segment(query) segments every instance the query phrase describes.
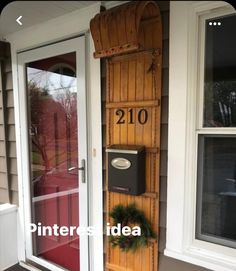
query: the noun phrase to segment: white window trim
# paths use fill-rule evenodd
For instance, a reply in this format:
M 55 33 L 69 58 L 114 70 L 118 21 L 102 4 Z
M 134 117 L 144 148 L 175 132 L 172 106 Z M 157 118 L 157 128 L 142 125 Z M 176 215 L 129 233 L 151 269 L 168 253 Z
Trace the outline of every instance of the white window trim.
M 100 2 L 84 8 L 25 29 L 8 35 L 4 38 L 11 43 L 11 51 L 15 112 L 16 141 L 17 147 L 18 186 L 19 188 L 19 203 L 17 227 L 17 234 L 18 242 L 17 246 L 18 252 L 18 261 L 26 261 L 25 248 L 25 235 L 23 199 L 24 195 L 23 191 L 24 183 L 22 171 L 25 162 L 22 154 L 21 125 L 19 101 L 18 79 L 17 64 L 17 53 L 29 49 L 63 40 L 86 33 L 87 37 L 86 51 L 87 55 L 87 73 L 88 77 L 87 81 L 88 89 L 89 111 L 87 115 L 92 116 L 92 120 L 88 127 L 90 136 L 89 143 L 92 151 L 88 154 L 88 158 L 93 162 L 89 173 L 91 182 L 90 187 L 90 199 L 92 200 L 90 203 L 90 224 L 102 229 L 103 227 L 102 170 L 102 142 L 101 119 L 101 95 L 100 60 L 94 59 L 93 55 L 94 49 L 93 41 L 89 29 L 89 25 L 90 21 L 96 14 L 100 12 Z M 90 239 L 90 270 L 103 271 L 103 234 L 101 230 L 101 234 L 96 235 Z
M 165 255 L 213 270 L 220 271 L 231 271 L 236 269 L 236 250 L 231 248 L 226 247 L 195 239 L 196 196 L 196 172 L 197 150 L 197 137 L 196 128 L 199 128 L 201 117 L 198 116 L 198 108 L 202 105 L 203 101 L 202 96 L 198 97 L 199 89 L 203 89 L 203 85 L 199 85 L 198 82 L 203 81 L 203 73 L 198 73 L 203 66 L 203 50 L 198 52 L 199 48 L 204 48 L 198 45 L 203 43 L 203 34 L 198 36 L 201 25 L 200 17 L 215 17 L 234 12 L 234 8 L 225 2 L 217 1 L 170 1 L 170 68 L 169 72 L 170 76 L 169 93 L 169 128 L 168 151 L 168 179 L 167 202 L 167 237 Z M 222 133 L 235 133 L 235 130 L 226 128 L 219 131 Z M 210 129 L 204 129 L 204 132 L 209 133 L 213 131 Z M 219 132 L 216 128 L 215 133 Z M 201 59 L 199 64 L 199 55 Z

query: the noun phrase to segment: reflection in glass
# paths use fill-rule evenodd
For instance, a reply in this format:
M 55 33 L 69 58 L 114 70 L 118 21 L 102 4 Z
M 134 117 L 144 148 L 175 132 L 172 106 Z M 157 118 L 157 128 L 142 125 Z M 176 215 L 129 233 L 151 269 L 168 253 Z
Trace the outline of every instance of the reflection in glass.
M 31 162 L 32 222 L 36 224 L 40 223 L 44 226 L 52 226 L 56 223 L 59 227 L 64 226 L 79 226 L 78 185 L 78 172 L 76 169 L 78 165 L 77 96 L 76 63 L 76 57 L 75 53 L 71 53 L 29 63 L 27 65 L 28 97 L 29 124 L 30 132 Z M 79 239 L 75 232 L 74 236 L 39 236 L 34 233 L 33 240 L 33 245 L 34 255 L 38 256 L 57 264 L 69 270 L 79 270 Z
M 236 204 L 236 136 L 224 136 L 202 135 L 199 138 L 199 150 L 198 155 L 199 159 L 198 164 L 198 193 L 197 216 L 197 238 L 236 247 L 236 214 L 235 210 Z
M 221 22 L 220 26 L 209 25 L 209 22 L 213 20 L 206 20 L 206 30 L 205 53 L 205 65 L 204 96 L 204 118 L 203 127 L 236 127 L 236 49 L 236 37 L 235 33 L 236 19 L 236 15 L 231 15 L 220 18 L 215 18 L 214 21 Z

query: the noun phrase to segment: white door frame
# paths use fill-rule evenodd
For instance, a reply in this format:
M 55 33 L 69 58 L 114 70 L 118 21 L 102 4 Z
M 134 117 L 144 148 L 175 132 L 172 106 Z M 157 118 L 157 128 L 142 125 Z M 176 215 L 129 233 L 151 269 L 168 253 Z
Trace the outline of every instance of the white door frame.
M 74 52 L 76 52 L 76 68 L 77 90 L 77 95 L 78 133 L 78 142 L 82 143 L 79 148 L 79 153 L 80 161 L 85 158 L 86 164 L 86 176 L 88 176 L 87 167 L 87 132 L 86 79 L 85 69 L 86 65 L 85 56 L 85 36 L 80 36 L 80 37 L 60 42 L 18 54 L 18 68 L 19 90 L 21 94 L 19 98 L 19 109 L 21 113 L 21 129 L 22 155 L 25 161 L 23 166 L 24 168 L 22 174 L 24 181 L 23 194 L 24 192 L 25 231 L 26 253 L 26 258 L 50 269 L 57 271 L 63 270 L 63 268 L 56 267 L 56 266 L 41 258 L 34 256 L 33 253 L 32 234 L 29 230 L 29 226 L 32 221 L 31 216 L 32 212 L 31 207 L 31 191 L 29 146 L 28 125 L 27 103 L 28 97 L 26 78 L 26 64 L 31 62 L 64 54 Z M 87 185 L 89 180 L 86 177 L 86 183 L 82 183 L 82 178 L 79 178 L 79 219 L 81 227 L 88 227 L 88 192 Z M 80 261 L 80 265 L 84 271 L 88 271 L 88 235 L 80 235 Z
M 13 78 L 14 100 L 17 153 L 19 207 L 18 212 L 17 232 L 18 242 L 18 261 L 26 261 L 25 249 L 23 195 L 23 185 L 24 187 L 23 170 L 24 158 L 21 151 L 23 146 L 21 140 L 21 113 L 19 109 L 19 99 L 21 94 L 18 88 L 17 57 L 17 53 L 25 50 L 35 48 L 42 45 L 48 44 L 86 33 L 86 44 L 87 84 L 88 117 L 91 121 L 88 125 L 89 137 L 88 142 L 91 147 L 88 153 L 88 158 L 90 162 L 88 173 L 90 181 L 89 186 L 89 192 L 91 195 L 89 205 L 90 212 L 89 224 L 96 227 L 101 230 L 89 240 L 90 263 L 90 271 L 103 271 L 104 267 L 103 260 L 103 202 L 102 195 L 103 191 L 102 180 L 102 134 L 101 111 L 101 87 L 100 60 L 93 57 L 94 47 L 92 38 L 89 32 L 89 22 L 96 14 L 100 12 L 100 2 L 90 6 L 70 13 L 40 24 L 22 30 L 12 34 L 7 35 L 5 38 L 11 45 L 12 68 Z

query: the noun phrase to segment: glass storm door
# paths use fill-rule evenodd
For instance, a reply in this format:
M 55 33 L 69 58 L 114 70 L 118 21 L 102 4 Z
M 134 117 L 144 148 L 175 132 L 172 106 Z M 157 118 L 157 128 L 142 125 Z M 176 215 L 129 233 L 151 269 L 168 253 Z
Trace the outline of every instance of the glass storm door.
M 87 186 L 87 177 L 86 166 L 87 156 L 86 111 L 85 74 L 85 40 L 83 36 L 75 39 L 47 46 L 19 54 L 19 75 L 22 71 L 21 81 L 25 81 L 25 105 L 27 118 L 26 122 L 28 134 L 26 135 L 28 155 L 28 174 L 26 195 L 28 199 L 25 203 L 26 215 L 25 223 L 26 231 L 26 257 L 54 270 L 64 269 L 74 271 L 88 271 L 88 237 L 79 235 L 75 232 L 78 227 L 88 227 Z M 41 227 L 41 233 L 38 231 L 28 234 L 27 227 L 31 223 Z M 48 229 L 42 231 L 46 225 Z

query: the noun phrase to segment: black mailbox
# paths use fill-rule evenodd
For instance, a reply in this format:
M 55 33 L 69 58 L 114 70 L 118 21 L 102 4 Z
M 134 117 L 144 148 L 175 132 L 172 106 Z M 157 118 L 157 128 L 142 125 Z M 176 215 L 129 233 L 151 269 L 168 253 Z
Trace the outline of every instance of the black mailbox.
M 108 153 L 108 190 L 114 192 L 135 195 L 139 195 L 145 192 L 145 150 L 144 146 L 124 145 L 112 145 L 107 148 L 106 152 Z

